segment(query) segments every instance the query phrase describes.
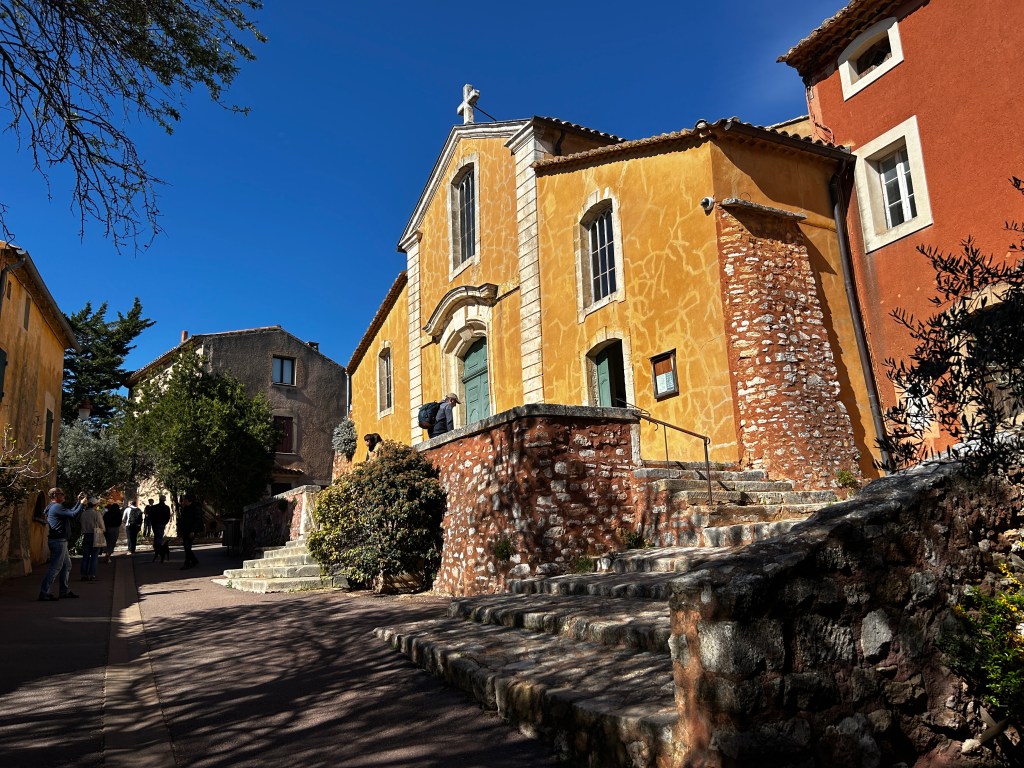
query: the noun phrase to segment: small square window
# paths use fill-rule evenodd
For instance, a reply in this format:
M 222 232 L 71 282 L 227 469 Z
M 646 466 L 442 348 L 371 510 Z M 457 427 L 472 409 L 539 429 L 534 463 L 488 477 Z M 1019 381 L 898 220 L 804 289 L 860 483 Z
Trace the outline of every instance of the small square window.
M 655 398 L 659 400 L 675 395 L 679 393 L 678 381 L 676 367 L 676 350 L 672 350 L 655 356 L 651 358 L 654 389 Z
M 295 386 L 295 360 L 292 358 L 273 356 L 272 381 L 275 384 L 288 385 Z

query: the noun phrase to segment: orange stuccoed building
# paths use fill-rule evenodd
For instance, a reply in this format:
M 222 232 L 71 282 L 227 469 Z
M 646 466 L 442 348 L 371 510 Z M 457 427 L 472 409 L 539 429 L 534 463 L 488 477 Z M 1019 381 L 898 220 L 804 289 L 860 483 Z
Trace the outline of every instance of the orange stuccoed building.
M 1024 22 L 1024 4 L 1017 0 L 911 0 L 855 0 L 821 25 L 779 59 L 797 70 L 804 80 L 814 137 L 852 149 L 853 161 L 844 171 L 842 192 L 847 206 L 846 222 L 871 365 L 882 405 L 893 405 L 898 395 L 885 377 L 884 360 L 907 358 L 912 341 L 889 314 L 898 307 L 920 318 L 935 310 L 928 300 L 935 295 L 934 272 L 917 248 L 927 245 L 954 252 L 965 237 L 973 236 L 984 251 L 1004 255 L 1011 240 L 1003 225 L 1007 219 L 1018 218 L 1020 198 L 1008 178 L 1024 175 L 1024 144 L 1020 142 L 1019 109 L 1010 97 L 1017 92 L 1024 69 L 1024 52 L 1019 35 Z

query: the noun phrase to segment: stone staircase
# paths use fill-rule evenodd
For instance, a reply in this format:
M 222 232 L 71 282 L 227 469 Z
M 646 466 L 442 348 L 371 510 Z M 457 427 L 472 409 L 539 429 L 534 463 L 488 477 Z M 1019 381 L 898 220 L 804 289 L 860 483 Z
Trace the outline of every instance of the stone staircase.
M 791 482 L 769 480 L 763 472 L 712 466 L 712 499 L 709 505 L 704 465 L 647 465 L 634 471 L 637 481 L 648 484 L 642 536 L 655 546 L 600 557 L 596 573 L 510 580 L 508 594 L 455 599 L 446 616 L 400 627 L 377 629 L 375 634 L 427 670 L 464 692 L 528 735 L 549 741 L 561 759 L 586 768 L 650 768 L 672 764 L 672 730 L 677 718 L 672 664 L 669 600 L 672 581 L 686 571 L 713 560 L 730 557 L 738 546 L 779 535 L 838 497 L 831 491 L 794 491 Z
M 243 591 L 256 593 L 285 592 L 346 586 L 324 575 L 319 564 L 308 552 L 303 537 L 288 542 L 282 547 L 267 547 L 262 558 L 244 561 L 242 568 L 225 570 L 221 578 L 213 579 L 214 583 Z
M 512 581 L 512 593 L 453 600 L 445 617 L 392 628 L 378 628 L 375 634 L 425 669 L 473 697 L 480 704 L 530 736 L 550 742 L 560 759 L 588 768 L 620 767 L 649 768 L 668 763 L 677 715 L 670 649 L 670 617 L 666 601 L 671 580 L 698 558 L 712 556 L 715 550 L 678 550 L 680 561 L 672 563 L 670 550 L 638 550 L 615 557 L 608 572 Z
M 833 490 L 795 490 L 789 481 L 770 480 L 764 471 L 742 469 L 720 464 L 711 464 L 712 499 L 708 501 L 707 469 L 703 463 L 645 462 L 643 466 L 634 470 L 634 479 L 638 487 L 646 487 L 643 539 L 656 546 L 707 546 L 714 547 L 742 545 L 779 535 L 820 508 L 839 499 Z

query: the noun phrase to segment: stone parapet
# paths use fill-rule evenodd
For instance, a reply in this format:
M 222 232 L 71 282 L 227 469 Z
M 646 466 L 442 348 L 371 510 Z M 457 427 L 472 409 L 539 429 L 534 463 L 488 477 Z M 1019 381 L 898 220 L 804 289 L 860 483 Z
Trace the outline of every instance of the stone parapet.
M 671 582 L 672 641 L 678 720 L 673 741 L 679 751 L 677 764 L 719 766 L 760 765 L 975 765 L 960 754 L 960 744 L 985 729 L 963 683 L 946 669 L 936 641 L 967 586 L 982 580 L 998 553 L 1007 554 L 1022 519 L 1019 487 L 970 484 L 958 477 L 954 465 L 938 465 L 874 482 L 854 500 L 829 507 L 785 534 L 696 568 Z
M 634 529 L 633 478 L 636 414 L 626 409 L 598 408 L 534 404 L 521 406 L 431 440 L 418 446 L 438 469 L 449 500 L 443 525 L 445 540 L 441 566 L 434 589 L 458 595 L 485 594 L 503 590 L 510 570 L 518 577 L 548 571 L 570 571 L 579 559 L 622 548 L 625 532 Z

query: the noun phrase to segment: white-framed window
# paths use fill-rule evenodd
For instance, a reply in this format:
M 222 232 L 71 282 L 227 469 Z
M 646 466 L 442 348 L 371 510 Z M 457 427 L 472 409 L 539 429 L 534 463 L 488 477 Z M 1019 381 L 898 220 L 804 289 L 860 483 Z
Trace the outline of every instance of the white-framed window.
M 391 347 L 385 347 L 379 352 L 377 360 L 378 386 L 378 409 L 380 416 L 391 412 L 393 408 L 393 373 Z
M 452 179 L 450 187 L 449 209 L 451 221 L 451 267 L 454 275 L 470 264 L 479 262 L 480 237 L 479 224 L 478 174 L 476 155 L 464 159 Z
M 613 199 L 605 198 L 592 203 L 581 217 L 577 243 L 579 252 L 578 261 L 579 292 L 582 313 L 586 314 L 622 297 L 622 265 L 621 242 L 619 236 L 619 223 Z
M 873 251 L 932 224 L 932 218 L 921 146 L 916 117 L 911 118 L 855 150 L 858 161 L 855 170 L 856 189 L 866 252 Z
M 295 358 L 279 356 L 273 356 L 272 361 L 272 383 L 280 385 L 295 386 Z
M 838 60 L 838 66 L 844 99 L 847 100 L 894 68 L 904 60 L 897 20 L 892 17 L 881 20 L 868 28 L 844 49 Z

